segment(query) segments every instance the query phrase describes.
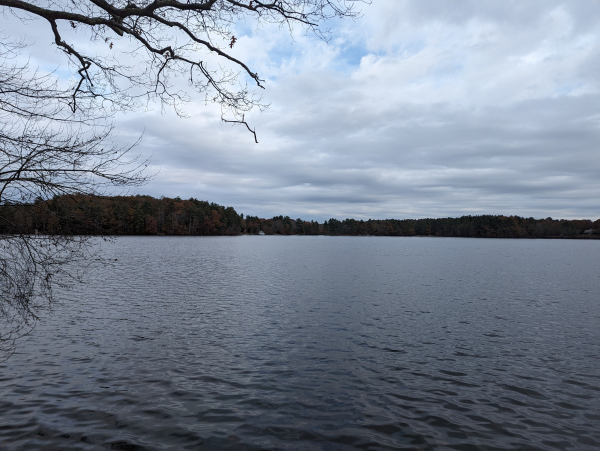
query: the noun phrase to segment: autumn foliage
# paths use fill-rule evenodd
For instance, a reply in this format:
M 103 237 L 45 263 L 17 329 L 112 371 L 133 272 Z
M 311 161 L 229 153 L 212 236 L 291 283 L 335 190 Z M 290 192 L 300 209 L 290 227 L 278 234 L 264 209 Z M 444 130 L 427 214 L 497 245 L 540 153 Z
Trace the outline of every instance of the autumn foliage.
M 164 198 L 157 199 L 149 196 L 124 196 L 108 197 L 75 195 L 57 197 L 47 201 L 38 201 L 31 205 L 15 207 L 7 206 L 2 207 L 2 215 L 5 219 L 0 225 L 0 233 L 11 233 L 13 225 L 30 233 L 53 234 L 107 235 L 235 235 L 241 231 L 241 218 L 232 207 L 227 207 L 195 199 L 188 200 Z
M 149 196 L 123 196 L 109 197 L 76 195 L 56 197 L 47 201 L 39 200 L 28 206 L 0 206 L 0 233 L 28 233 L 81 235 L 235 235 L 241 233 L 256 234 L 307 235 L 392 236 L 426 236 L 504 238 L 557 238 L 600 237 L 600 221 L 578 220 L 539 219 L 497 215 L 463 216 L 459 218 L 360 220 L 349 219 L 341 220 L 333 218 L 322 223 L 291 218 L 287 216 L 276 216 L 269 219 L 239 215 L 233 207 L 227 207 L 192 198 L 187 200 L 166 198 L 157 199 Z

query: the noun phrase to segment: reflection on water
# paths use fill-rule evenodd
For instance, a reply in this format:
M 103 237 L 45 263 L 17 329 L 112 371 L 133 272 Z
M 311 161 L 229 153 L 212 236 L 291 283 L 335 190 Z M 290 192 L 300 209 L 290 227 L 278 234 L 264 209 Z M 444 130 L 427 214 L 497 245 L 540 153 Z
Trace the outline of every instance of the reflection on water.
M 104 246 L 103 253 L 116 259 L 114 266 L 96 271 L 85 286 L 64 294 L 65 302 L 19 345 L 18 353 L 0 367 L 0 450 L 62 449 L 173 450 L 238 449 L 341 450 L 345 449 L 468 450 L 595 450 L 600 448 L 600 242 L 408 238 L 328 237 L 240 237 L 205 238 L 129 237 Z

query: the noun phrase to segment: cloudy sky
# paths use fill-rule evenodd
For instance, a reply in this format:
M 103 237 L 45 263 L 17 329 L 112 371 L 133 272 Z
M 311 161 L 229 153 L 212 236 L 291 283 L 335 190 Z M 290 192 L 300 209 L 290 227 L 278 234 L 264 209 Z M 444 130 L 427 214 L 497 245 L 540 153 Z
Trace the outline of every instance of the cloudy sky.
M 257 131 L 260 144 L 244 129 L 220 123 L 220 113 L 199 98 L 186 107 L 189 119 L 158 109 L 131 113 L 117 118 L 121 140 L 144 134 L 139 150 L 154 155 L 152 170 L 159 171 L 155 179 L 138 192 L 158 196 L 194 197 L 236 207 L 237 212 L 268 217 L 281 214 L 309 219 L 441 217 L 468 214 L 516 214 L 529 217 L 600 218 L 600 0 L 374 0 L 370 6 L 362 6 L 362 19 L 331 22 L 332 40 L 327 44 L 299 29 L 292 34 L 279 28 L 240 26 L 235 52 L 265 79 L 264 100 L 271 108 L 246 116 Z

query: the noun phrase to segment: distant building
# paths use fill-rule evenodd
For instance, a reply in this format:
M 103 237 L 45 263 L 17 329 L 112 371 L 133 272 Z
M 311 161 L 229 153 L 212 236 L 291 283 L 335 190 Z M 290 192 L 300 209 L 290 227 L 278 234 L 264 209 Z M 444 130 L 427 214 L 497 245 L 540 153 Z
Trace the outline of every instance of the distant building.
M 260 230 L 258 234 L 261 235 L 265 235 L 264 231 Z

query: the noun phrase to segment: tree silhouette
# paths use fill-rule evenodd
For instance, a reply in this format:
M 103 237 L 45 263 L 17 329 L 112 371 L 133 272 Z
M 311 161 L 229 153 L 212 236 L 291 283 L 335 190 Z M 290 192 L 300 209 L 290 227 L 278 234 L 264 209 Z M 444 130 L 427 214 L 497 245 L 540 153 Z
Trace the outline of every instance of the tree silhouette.
M 53 284 L 64 285 L 79 276 L 74 268 L 81 269 L 88 256 L 90 238 L 77 235 L 58 213 L 53 219 L 56 224 L 56 233 L 52 235 L 32 234 L 30 225 L 35 224 L 40 213 L 41 200 L 80 193 L 100 194 L 110 187 L 136 186 L 145 183 L 148 177 L 142 173 L 148 162 L 127 157 L 132 147 L 119 147 L 111 142 L 112 126 L 109 120 L 94 108 L 92 98 L 81 96 L 80 106 L 74 111 L 71 107 L 72 93 L 58 88 L 56 82 L 48 75 L 39 75 L 26 65 L 19 65 L 14 61 L 23 45 L 15 42 L 0 44 L 0 207 L 0 225 L 4 232 L 0 237 L 0 358 L 11 354 L 14 348 L 14 340 L 32 328 L 41 310 L 51 305 Z
M 71 107 L 77 108 L 79 96 L 91 96 L 106 102 L 118 110 L 136 108 L 140 100 L 154 98 L 182 113 L 180 106 L 190 98 L 189 92 L 174 88 L 174 79 L 183 76 L 187 79 L 189 89 L 206 95 L 206 100 L 221 106 L 221 120 L 246 126 L 256 136 L 244 119 L 244 114 L 256 107 L 262 108 L 261 97 L 239 80 L 240 70 L 256 88 L 264 88 L 264 80 L 245 63 L 231 54 L 237 40 L 234 34 L 236 24 L 243 21 L 257 25 L 271 24 L 292 28 L 297 25 L 303 26 L 324 40 L 328 39 L 329 33 L 319 27 L 325 20 L 336 17 L 356 17 L 355 4 L 366 0 L 271 0 L 267 1 L 207 0 L 77 0 L 0 0 L 0 5 L 23 21 L 40 17 L 47 22 L 55 44 L 65 54 L 78 78 L 72 90 Z M 85 34 L 96 46 L 80 45 L 65 38 L 64 26 Z M 234 69 L 225 69 L 209 61 L 214 56 Z M 107 48 L 114 51 L 105 56 Z

